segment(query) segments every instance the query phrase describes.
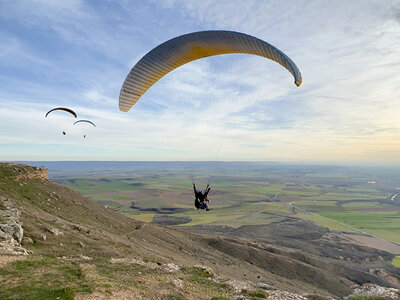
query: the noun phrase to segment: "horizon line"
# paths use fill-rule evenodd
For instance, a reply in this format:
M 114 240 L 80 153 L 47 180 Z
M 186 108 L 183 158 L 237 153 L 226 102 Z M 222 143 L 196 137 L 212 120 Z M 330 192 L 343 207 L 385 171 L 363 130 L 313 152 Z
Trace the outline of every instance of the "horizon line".
M 4 163 L 35 163 L 40 162 L 57 163 L 80 162 L 115 162 L 150 163 L 154 162 L 161 163 L 260 163 L 283 164 L 291 164 L 295 165 L 299 164 L 306 165 L 316 165 L 355 166 L 362 166 L 366 165 L 371 166 L 399 166 L 400 163 L 393 163 L 371 162 L 303 162 L 299 161 L 295 162 L 287 161 L 261 161 L 233 160 L 229 161 L 221 160 L 216 161 L 210 160 L 211 161 L 187 160 L 11 160 L 7 161 L 0 161 Z

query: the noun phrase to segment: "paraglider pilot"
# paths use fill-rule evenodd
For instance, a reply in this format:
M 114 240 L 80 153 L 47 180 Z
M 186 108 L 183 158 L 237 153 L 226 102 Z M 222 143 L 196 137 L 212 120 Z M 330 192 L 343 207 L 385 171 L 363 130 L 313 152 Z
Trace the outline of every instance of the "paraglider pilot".
M 198 191 L 196 188 L 195 183 L 193 183 L 193 187 L 195 196 L 195 207 L 198 209 L 206 209 L 206 211 L 209 211 L 208 202 L 209 204 L 208 195 L 208 194 L 211 188 L 210 187 L 208 183 L 204 192 L 200 190 Z

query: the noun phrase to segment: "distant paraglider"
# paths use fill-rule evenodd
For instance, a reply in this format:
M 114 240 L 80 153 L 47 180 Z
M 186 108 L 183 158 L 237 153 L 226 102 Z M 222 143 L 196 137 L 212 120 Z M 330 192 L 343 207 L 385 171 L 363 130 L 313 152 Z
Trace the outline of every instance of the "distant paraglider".
M 299 87 L 302 82 L 301 73 L 296 65 L 288 56 L 278 49 L 270 44 L 253 36 L 237 32 L 229 31 L 201 31 L 187 34 L 171 39 L 156 47 L 149 52 L 136 63 L 127 76 L 121 89 L 119 99 L 119 107 L 121 111 L 127 112 L 146 92 L 153 85 L 164 76 L 173 70 L 189 62 L 210 56 L 232 53 L 240 53 L 256 55 L 271 59 L 284 67 L 293 75 L 295 84 Z
M 60 107 L 58 108 L 56 108 L 52 109 L 46 113 L 45 117 L 47 117 L 50 113 L 54 111 L 58 111 L 58 110 L 67 112 L 71 114 L 76 118 L 77 118 L 77 114 L 72 110 L 68 108 Z
M 72 115 L 76 118 L 77 118 L 77 114 L 72 110 L 68 108 L 60 107 L 52 109 L 46 113 L 45 117 L 47 118 L 49 114 L 55 111 L 64 111 L 71 114 Z M 63 135 L 66 135 L 66 133 L 67 132 L 63 131 Z
M 72 110 L 68 108 L 63 107 L 60 107 L 52 109 L 46 113 L 45 117 L 47 118 L 49 114 L 55 111 L 63 111 L 68 113 L 72 115 L 76 118 L 77 118 L 77 114 Z M 96 126 L 93 122 L 88 120 L 85 120 L 81 119 L 83 120 L 79 120 L 73 123 L 73 125 L 75 125 L 79 123 L 86 123 L 90 124 L 94 127 L 96 127 Z M 62 132 L 64 136 L 66 135 L 66 131 L 62 131 Z M 83 137 L 86 138 L 86 134 L 84 134 Z
M 73 125 L 78 124 L 76 123 L 84 122 L 92 124 L 95 128 L 97 126 L 92 122 L 88 120 L 80 120 L 76 121 Z
M 73 125 L 74 125 L 78 123 L 88 123 L 94 126 L 95 127 L 97 126 L 92 122 L 88 120 L 80 120 L 76 121 Z M 83 137 L 86 138 L 86 134 L 84 134 Z

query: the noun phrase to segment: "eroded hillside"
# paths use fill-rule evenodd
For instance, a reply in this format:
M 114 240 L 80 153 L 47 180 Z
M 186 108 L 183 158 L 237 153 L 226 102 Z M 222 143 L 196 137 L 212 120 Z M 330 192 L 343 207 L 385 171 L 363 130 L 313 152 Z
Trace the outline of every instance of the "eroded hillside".
M 360 269 L 355 262 L 339 262 L 331 257 L 325 258 L 320 254 L 324 251 L 302 251 L 286 245 L 274 245 L 222 237 L 204 236 L 156 225 L 143 224 L 90 201 L 73 191 L 46 180 L 46 170 L 18 164 L 4 164 L 0 165 L 0 267 L 0 299 L 186 299 L 249 299 L 256 298 L 279 299 L 326 299 L 323 297 L 340 297 L 350 294 L 359 284 L 373 283 L 388 287 L 398 287 L 398 278 L 389 272 L 382 274 L 367 271 L 369 262 L 373 268 L 392 256 L 365 248 L 365 254 L 369 260 L 360 262 Z M 312 241 L 322 238 L 323 234 Z

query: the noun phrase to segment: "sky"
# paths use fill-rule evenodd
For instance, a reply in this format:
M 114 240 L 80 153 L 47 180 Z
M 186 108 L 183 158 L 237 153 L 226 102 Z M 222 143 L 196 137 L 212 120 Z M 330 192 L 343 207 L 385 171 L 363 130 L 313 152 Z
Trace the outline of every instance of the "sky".
M 98 1 L 0 0 L 0 160 L 144 160 L 157 161 L 214 160 L 332 163 L 400 163 L 400 4 L 398 0 L 376 1 L 252 1 L 234 0 Z M 156 46 L 176 36 L 201 30 L 232 30 L 255 36 L 279 48 L 297 64 L 303 76 L 302 86 L 296 87 L 289 72 L 273 61 L 253 55 L 235 54 L 215 56 L 191 62 L 169 73 L 152 87 L 129 112 L 120 112 L 118 106 L 119 92 L 127 74 L 139 59 Z M 81 123 L 73 126 L 74 118 L 65 113 L 54 113 L 45 119 L 46 111 L 59 106 L 76 110 L 79 119 L 93 120 L 97 128 Z

